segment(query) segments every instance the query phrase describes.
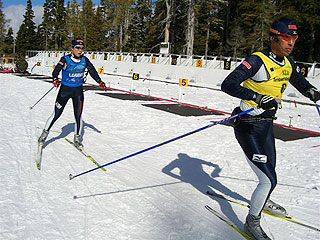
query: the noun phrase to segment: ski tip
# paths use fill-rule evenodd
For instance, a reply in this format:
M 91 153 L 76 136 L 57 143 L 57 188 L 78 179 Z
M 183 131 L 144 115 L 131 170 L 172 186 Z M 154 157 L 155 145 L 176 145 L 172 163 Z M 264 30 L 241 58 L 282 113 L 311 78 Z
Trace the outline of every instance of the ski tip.
M 74 177 L 72 174 L 69 174 L 69 180 L 72 180 Z
M 205 205 L 205 208 L 209 210 L 213 210 L 212 209 L 209 205 Z
M 287 215 L 286 213 L 285 218 L 292 219 L 292 216 L 288 214 Z

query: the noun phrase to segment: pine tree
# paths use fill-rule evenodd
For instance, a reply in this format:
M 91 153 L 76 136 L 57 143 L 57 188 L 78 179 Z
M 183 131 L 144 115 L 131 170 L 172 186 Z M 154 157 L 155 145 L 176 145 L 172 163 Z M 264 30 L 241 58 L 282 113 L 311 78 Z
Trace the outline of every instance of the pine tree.
M 158 0 L 156 3 L 152 20 L 153 26 L 152 24 L 148 33 L 148 45 L 152 46 L 149 51 L 154 52 L 159 52 L 159 46 L 161 42 L 168 41 L 171 45 L 171 53 L 175 53 L 180 54 L 182 53 L 186 42 L 185 37 L 185 30 L 187 23 L 187 16 L 185 0 Z
M 223 33 L 223 25 L 224 21 L 221 16 L 227 5 L 227 1 L 209 0 L 200 1 L 196 8 L 196 13 L 197 25 L 195 31 L 195 38 L 194 49 L 195 47 L 194 53 L 200 55 L 206 55 L 221 54 L 221 48 L 222 46 L 221 37 Z
M 67 36 L 65 27 L 66 21 L 66 11 L 64 5 L 64 0 L 56 0 L 56 11 L 54 15 L 55 19 L 54 23 L 55 33 L 55 49 L 61 49 L 63 46 L 64 40 L 65 40 Z
M 160 43 L 163 42 L 164 38 L 164 28 L 165 20 L 164 22 L 166 12 L 166 8 L 165 1 L 163 0 L 159 0 L 155 2 L 154 12 L 152 16 L 151 25 L 147 33 L 147 43 L 148 47 L 147 52 L 158 52 Z
M 66 24 L 66 12 L 64 6 L 64 0 L 46 0 L 43 6 L 44 8 L 44 12 L 42 22 L 39 27 L 39 32 L 38 36 L 43 36 L 40 38 L 46 42 L 41 45 L 45 44 L 45 49 L 57 50 L 62 49 L 64 41 L 67 37 L 67 32 L 65 28 Z
M 187 35 L 188 17 L 188 4 L 187 0 L 175 0 L 172 19 L 171 26 L 170 24 L 171 53 L 182 54 L 186 54 Z
M 51 21 L 51 17 L 50 10 L 52 7 L 52 5 L 51 0 L 46 0 L 43 6 L 44 11 L 42 19 L 42 22 L 38 27 L 37 35 L 38 39 L 41 39 L 39 48 L 47 50 L 50 49 L 53 44 L 51 39 L 52 39 L 51 33 L 53 29 L 50 23 Z
M 72 0 L 72 2 L 68 1 L 66 9 L 66 23 L 65 27 L 67 35 L 66 39 L 64 42 L 64 49 L 70 50 L 70 46 L 71 40 L 77 38 L 84 39 L 84 35 L 85 29 L 84 25 L 82 21 L 82 11 L 80 7 L 80 4 L 76 1 L 78 0 Z
M 151 0 L 137 0 L 132 10 L 132 16 L 128 32 L 129 38 L 125 46 L 124 47 L 124 51 L 131 52 L 129 51 L 138 52 L 145 52 L 147 47 L 146 38 L 147 40 L 147 34 L 149 30 L 151 21 L 152 13 L 152 4 Z
M 107 22 L 106 29 L 106 34 L 108 46 L 107 49 L 113 51 L 122 51 L 122 50 L 129 38 L 128 34 L 128 30 L 131 19 L 131 7 L 135 0 L 106 0 L 105 9 L 107 17 L 106 22 Z
M 92 50 L 99 51 L 104 49 L 104 43 L 103 45 L 105 35 L 105 31 L 103 15 L 102 8 L 98 7 L 94 11 L 93 5 L 91 0 L 87 0 L 84 10 L 86 13 L 86 20 L 85 25 L 86 29 L 85 42 L 87 50 Z
M 269 33 L 270 25 L 274 16 L 277 12 L 277 8 L 274 1 L 270 0 L 241 0 L 236 3 L 237 5 L 236 11 L 237 11 L 236 17 L 233 19 L 233 23 L 231 24 L 231 28 L 236 28 L 236 26 L 240 26 L 241 30 L 244 34 L 245 38 L 244 46 L 239 46 L 239 49 L 244 49 L 238 52 L 241 56 L 245 56 L 250 54 L 254 51 L 261 50 L 265 48 L 269 45 Z M 236 41 L 229 38 L 229 42 Z M 232 35 L 236 38 L 238 36 Z
M 6 28 L 5 29 L 7 22 L 8 24 L 8 20 L 5 19 L 5 16 L 2 10 L 2 6 L 3 6 L 2 0 L 0 0 L 0 55 L 1 57 L 1 53 L 5 50 L 3 49 L 4 45 L 5 36 Z
M 31 0 L 27 0 L 27 4 L 25 12 L 24 17 L 23 23 L 21 24 L 19 29 L 17 33 L 16 42 L 16 51 L 20 54 L 24 56 L 27 50 L 33 50 L 37 49 L 37 45 L 36 33 L 35 28 L 36 30 L 35 24 L 33 20 L 34 16 L 34 12 L 32 9 L 32 5 Z
M 6 54 L 12 54 L 14 51 L 14 42 L 13 31 L 12 27 L 9 27 L 8 31 L 4 39 L 4 48 L 3 52 Z
M 299 38 L 295 44 L 295 48 L 292 54 L 296 60 L 303 61 L 310 61 L 308 62 L 320 61 L 320 46 L 318 41 L 315 41 L 320 38 L 320 18 L 319 16 L 320 6 L 318 2 L 313 0 L 306 0 L 300 1 L 294 0 L 292 1 L 281 1 L 278 6 L 280 10 L 278 16 L 284 16 L 295 19 L 297 23 L 298 28 Z M 282 10 L 286 9 L 286 11 Z

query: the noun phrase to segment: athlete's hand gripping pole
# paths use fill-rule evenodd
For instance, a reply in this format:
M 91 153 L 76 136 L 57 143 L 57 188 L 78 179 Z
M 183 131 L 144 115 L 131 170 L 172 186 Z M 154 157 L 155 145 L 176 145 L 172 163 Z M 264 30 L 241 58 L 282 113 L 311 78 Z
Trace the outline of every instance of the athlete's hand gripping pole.
M 184 134 L 166 141 L 150 147 L 137 152 L 131 154 L 121 158 L 108 163 L 100 166 L 81 173 L 75 175 L 69 174 L 69 179 L 71 180 L 82 175 L 92 172 L 99 169 L 100 168 L 110 165 L 132 157 L 148 151 L 156 148 L 174 141 L 185 137 L 195 133 L 206 129 L 214 126 L 231 120 L 245 114 L 254 110 L 256 108 L 251 108 L 247 110 L 237 114 L 223 119 L 219 121 L 214 122 L 210 124 L 200 128 Z

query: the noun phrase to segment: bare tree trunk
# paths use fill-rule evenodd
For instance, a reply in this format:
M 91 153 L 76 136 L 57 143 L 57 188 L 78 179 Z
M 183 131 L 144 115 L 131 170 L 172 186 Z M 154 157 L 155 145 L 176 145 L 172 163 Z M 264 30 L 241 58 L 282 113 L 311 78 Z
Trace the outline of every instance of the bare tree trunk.
M 124 22 L 124 37 L 123 44 L 124 46 L 127 42 L 129 38 L 128 33 L 129 23 L 130 15 L 130 11 L 129 6 L 126 11 Z M 122 50 L 122 45 L 121 48 Z
M 118 48 L 120 52 L 122 51 L 123 39 L 123 27 L 121 24 L 119 27 L 119 48 Z
M 206 44 L 205 47 L 205 59 L 207 59 L 208 49 L 209 40 L 210 32 L 210 21 L 208 21 L 207 28 Z
M 175 0 L 166 0 L 167 13 L 166 18 L 165 35 L 165 40 L 163 41 L 168 42 L 169 42 L 170 32 L 170 27 L 172 19 L 173 5 Z
M 195 19 L 195 0 L 189 0 L 188 9 L 188 23 L 186 41 L 186 54 L 190 56 L 193 54 L 194 37 Z

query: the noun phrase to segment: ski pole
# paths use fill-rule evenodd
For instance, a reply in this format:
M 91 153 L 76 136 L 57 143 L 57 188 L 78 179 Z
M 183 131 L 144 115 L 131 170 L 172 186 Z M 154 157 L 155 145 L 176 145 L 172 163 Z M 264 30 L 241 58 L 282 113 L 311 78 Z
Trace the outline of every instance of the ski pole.
M 319 116 L 320 116 L 320 112 L 319 105 L 317 103 L 316 106 Z
M 32 106 L 31 105 L 30 109 L 34 109 L 32 108 L 36 105 L 50 92 L 55 86 L 52 86 L 38 101 Z
M 116 163 L 129 158 L 140 154 L 156 148 L 174 141 L 185 137 L 195 133 L 201 131 L 219 124 L 221 124 L 230 120 L 236 118 L 249 112 L 255 109 L 256 108 L 251 108 L 247 110 L 240 113 L 223 119 L 219 121 L 214 122 L 210 124 L 200 128 L 184 134 L 179 136 L 163 142 L 150 147 L 131 154 L 121 158 L 108 163 L 92 169 L 86 171 L 73 176 L 72 174 L 69 175 L 69 179 L 71 180 L 82 175 L 89 173 L 103 167 Z

